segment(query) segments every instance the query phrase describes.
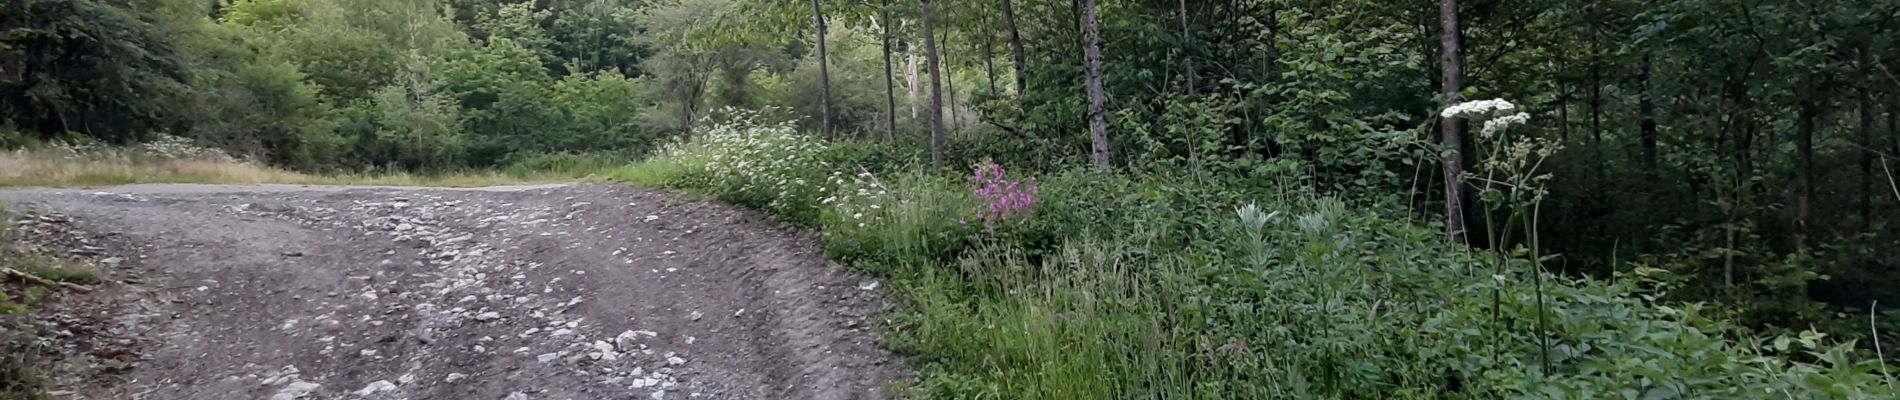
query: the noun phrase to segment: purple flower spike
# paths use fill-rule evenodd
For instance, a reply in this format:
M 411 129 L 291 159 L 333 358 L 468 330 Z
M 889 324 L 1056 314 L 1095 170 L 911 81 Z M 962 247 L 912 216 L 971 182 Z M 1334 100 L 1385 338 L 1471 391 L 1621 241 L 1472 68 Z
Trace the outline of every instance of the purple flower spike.
M 986 228 L 993 229 L 996 223 L 1006 221 L 1024 222 L 1028 220 L 1032 206 L 1039 202 L 1036 194 L 1039 189 L 1036 180 L 1020 181 L 1008 179 L 1005 168 L 992 162 L 986 161 L 974 167 L 974 175 L 971 179 L 972 193 L 985 204 L 977 210 L 978 217 L 985 223 Z

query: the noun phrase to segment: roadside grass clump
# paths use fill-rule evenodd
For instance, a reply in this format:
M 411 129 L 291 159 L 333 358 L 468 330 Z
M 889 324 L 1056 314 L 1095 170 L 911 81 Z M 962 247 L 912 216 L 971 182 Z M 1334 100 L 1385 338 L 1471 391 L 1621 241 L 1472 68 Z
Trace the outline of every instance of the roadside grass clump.
M 867 172 L 836 178 L 838 191 L 824 199 L 823 217 L 818 225 L 824 238 L 826 250 L 831 259 L 868 266 L 921 265 L 954 258 L 964 251 L 979 227 L 967 222 L 965 212 L 977 201 L 960 188 L 960 182 L 914 171 L 889 175 L 879 176 Z
M 1782 336 L 1761 336 L 1712 316 L 1699 305 L 1668 303 L 1654 275 L 1636 274 L 1608 282 L 1549 274 L 1531 243 L 1498 243 L 1496 252 L 1449 245 L 1438 229 L 1413 222 L 1406 211 L 1322 195 L 1284 179 L 1190 175 L 1161 169 L 1131 174 L 1080 169 L 1030 176 L 980 161 L 966 175 L 904 167 L 849 165 L 814 138 L 774 126 L 723 125 L 641 163 L 614 172 L 614 179 L 710 195 L 820 230 L 828 256 L 883 278 L 887 292 L 903 306 L 888 314 L 881 342 L 912 359 L 919 378 L 902 394 L 919 399 L 1021 398 L 1026 399 L 1121 398 L 1218 399 L 1241 398 L 1435 399 L 1450 398 L 1888 399 L 1900 396 L 1878 360 L 1814 331 Z M 788 143 L 802 163 L 769 163 L 781 154 L 753 147 L 757 143 Z M 773 186 L 779 179 L 818 179 L 811 186 Z M 755 166 L 752 176 L 725 169 L 737 165 Z M 864 160 L 861 144 L 840 145 Z
M 44 383 L 34 365 L 39 345 L 31 332 L 15 328 L 25 325 L 20 321 L 29 309 L 29 301 L 20 297 L 35 297 L 46 290 L 28 282 L 16 281 L 14 276 L 0 274 L 0 398 L 11 399 L 44 399 Z M 12 217 L 4 202 L 0 202 L 0 269 L 24 271 L 38 276 L 46 271 L 35 271 L 29 257 L 16 249 L 16 237 L 11 223 Z

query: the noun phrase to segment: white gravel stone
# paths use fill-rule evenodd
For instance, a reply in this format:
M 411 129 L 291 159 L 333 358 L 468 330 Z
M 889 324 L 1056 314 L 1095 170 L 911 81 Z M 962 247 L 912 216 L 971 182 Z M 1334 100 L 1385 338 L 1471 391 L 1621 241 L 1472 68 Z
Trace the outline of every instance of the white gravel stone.
M 282 388 L 270 398 L 273 400 L 294 400 L 301 399 L 318 389 L 321 385 L 308 382 L 298 381 L 289 384 Z
M 358 396 L 366 396 L 377 393 L 387 391 L 392 391 L 397 389 L 397 385 L 385 380 L 380 380 L 378 381 L 372 382 L 354 393 Z

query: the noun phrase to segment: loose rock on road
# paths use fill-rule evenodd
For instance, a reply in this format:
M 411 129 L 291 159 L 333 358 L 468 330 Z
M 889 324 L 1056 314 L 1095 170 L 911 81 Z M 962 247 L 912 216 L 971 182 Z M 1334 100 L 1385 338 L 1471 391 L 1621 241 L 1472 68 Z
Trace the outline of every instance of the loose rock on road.
M 59 399 L 876 399 L 898 374 L 874 343 L 867 319 L 881 309 L 873 281 L 850 275 L 824 260 L 816 239 L 753 213 L 624 186 L 556 185 L 453 190 L 365 187 L 142 185 L 100 189 L 0 191 L 13 210 L 54 216 L 24 226 L 41 241 L 80 240 L 91 258 L 110 260 L 103 290 L 60 301 L 48 323 L 75 334 L 55 350 Z

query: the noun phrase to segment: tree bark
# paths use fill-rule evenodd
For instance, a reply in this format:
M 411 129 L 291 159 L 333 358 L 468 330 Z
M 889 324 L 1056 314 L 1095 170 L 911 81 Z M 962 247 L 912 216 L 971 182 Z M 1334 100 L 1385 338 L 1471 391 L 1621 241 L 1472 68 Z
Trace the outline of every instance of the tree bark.
M 1875 157 L 1872 149 L 1876 148 L 1874 141 L 1874 117 L 1877 112 L 1874 108 L 1869 90 L 1872 85 L 1866 85 L 1857 91 L 1859 95 L 1858 102 L 1859 126 L 1862 145 L 1868 147 L 1860 151 L 1860 220 L 1863 230 L 1872 228 L 1873 224 L 1872 214 L 1873 186 L 1873 164 Z M 1871 68 L 1866 48 L 1859 50 L 1859 65 L 1863 76 L 1876 76 Z
M 1642 91 L 1639 110 L 1641 117 L 1641 143 L 1646 170 L 1654 183 L 1657 165 L 1657 124 L 1654 116 L 1656 107 L 1651 90 L 1651 81 L 1653 73 L 1653 67 L 1650 55 L 1643 55 L 1640 77 L 1640 86 Z
M 906 70 L 908 102 L 910 109 L 910 115 L 912 119 L 919 118 L 918 107 L 920 91 L 920 80 L 918 68 L 919 62 L 917 55 L 911 52 L 907 48 L 907 70 Z
M 984 24 L 983 35 L 983 49 L 984 64 L 990 93 L 997 94 L 996 73 L 993 60 L 994 58 L 994 32 L 989 30 L 987 24 Z
M 882 33 L 881 37 L 887 98 L 887 125 L 886 140 L 894 140 L 895 136 L 896 123 L 893 66 L 892 60 L 890 7 L 889 0 L 882 0 L 881 16 L 882 24 Z
M 1012 49 L 1014 65 L 1014 84 L 1017 97 L 1025 94 L 1026 79 L 1025 68 L 1025 55 L 1022 40 L 1018 30 L 1011 0 L 1003 0 L 1002 5 Z
M 929 0 L 920 0 L 920 17 L 923 23 L 923 33 L 927 62 L 931 83 L 931 122 L 932 132 L 930 149 L 932 166 L 939 169 L 943 166 L 942 153 L 944 143 L 943 106 L 941 78 L 939 74 L 937 44 L 935 39 Z
M 1187 96 L 1194 96 L 1196 92 L 1196 66 L 1191 51 L 1194 40 L 1189 25 L 1187 4 L 1185 0 L 1178 0 L 1179 16 L 1184 46 L 1181 50 L 1184 56 L 1185 81 L 1184 86 Z
M 1101 73 L 1100 35 L 1098 25 L 1098 11 L 1095 0 L 1082 0 L 1084 39 L 1084 54 L 1087 71 L 1087 91 L 1090 103 L 1088 111 L 1092 143 L 1093 162 L 1097 167 L 1106 169 L 1111 167 L 1110 148 L 1106 131 L 1107 127 L 1105 116 L 1105 96 Z
M 1440 125 L 1442 143 L 1446 150 L 1443 162 L 1444 181 L 1446 197 L 1446 232 L 1453 242 L 1462 244 L 1467 243 L 1462 197 L 1462 150 L 1461 120 L 1457 118 L 1444 118 Z M 1456 0 L 1440 0 L 1441 31 L 1440 50 L 1442 77 L 1441 93 L 1447 106 L 1458 103 L 1462 87 L 1462 67 L 1460 61 L 1459 27 Z
M 1565 82 L 1559 76 L 1556 83 L 1558 87 L 1559 94 L 1557 99 L 1559 132 L 1559 144 L 1566 143 L 1570 134 L 1569 114 L 1570 106 L 1570 90 L 1571 86 Z M 1568 65 L 1567 61 L 1560 54 L 1556 70 L 1563 71 L 1567 69 Z
M 814 27 L 817 33 L 817 47 L 821 81 L 821 124 L 824 136 L 829 140 L 835 139 L 832 121 L 832 111 L 828 67 L 828 57 L 825 38 L 826 26 L 818 0 L 811 0 Z
M 1797 185 L 1795 235 L 1797 254 L 1804 258 L 1808 254 L 1810 234 L 1810 205 L 1814 192 L 1813 137 L 1818 128 L 1819 106 L 1815 100 L 1814 76 L 1804 76 L 1797 89 L 1798 108 L 1797 117 Z
M 1590 69 L 1592 77 L 1592 92 L 1589 102 L 1591 117 L 1591 124 L 1593 145 L 1600 145 L 1602 138 L 1602 121 L 1601 117 L 1603 84 L 1602 83 L 1600 61 L 1593 54 L 1593 57 Z
M 945 105 L 950 117 L 945 123 L 949 131 L 957 131 L 959 117 L 957 107 L 957 92 L 954 86 L 954 73 L 950 68 L 952 64 L 951 56 L 948 52 L 952 46 L 948 33 L 951 29 L 947 28 L 941 34 L 941 39 L 939 43 L 938 58 L 941 63 L 940 70 L 944 75 L 944 93 L 947 97 Z M 948 11 L 944 11 L 945 19 L 949 20 Z

